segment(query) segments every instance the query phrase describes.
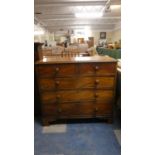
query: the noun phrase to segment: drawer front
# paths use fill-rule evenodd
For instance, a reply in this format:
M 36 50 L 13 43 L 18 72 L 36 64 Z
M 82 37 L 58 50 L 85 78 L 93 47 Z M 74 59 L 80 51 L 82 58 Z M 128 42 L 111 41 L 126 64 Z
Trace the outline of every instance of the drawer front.
M 81 64 L 79 65 L 79 69 L 80 75 L 86 76 L 91 75 L 99 75 L 97 76 L 102 75 L 114 75 L 116 72 L 116 64 L 114 63 L 89 63 L 85 64 Z
M 51 90 L 56 89 L 73 89 L 85 89 L 89 88 L 91 89 L 96 88 L 96 89 L 113 88 L 114 86 L 114 77 L 84 77 L 82 78 L 56 78 L 55 80 L 48 78 L 40 78 L 39 81 L 39 86 L 41 91 Z
M 37 67 L 37 73 L 39 77 L 63 77 L 67 76 L 65 77 L 71 76 L 76 74 L 76 65 L 74 64 L 59 64 L 55 65 L 41 65 Z
M 111 90 L 114 86 L 114 79 L 115 81 L 114 77 L 82 77 L 84 78 L 79 78 L 79 82 L 77 84 L 78 88 L 81 89 L 86 88 L 90 88 L 94 89 L 94 88 L 98 89 L 111 88 Z
M 113 104 L 111 103 L 104 103 L 104 104 L 100 102 L 98 103 L 96 103 L 95 106 L 96 116 L 109 115 L 111 115 L 113 110 Z
M 42 91 L 51 90 L 56 88 L 56 82 L 51 78 L 39 78 L 38 81 L 39 89 Z
M 86 90 L 82 90 L 80 91 L 63 91 L 53 92 L 55 91 L 51 92 L 45 92 L 41 94 L 41 97 L 42 101 L 46 103 L 47 102 L 63 102 L 74 101 L 72 102 L 76 101 L 91 100 L 95 101 L 102 100 L 108 101 L 113 99 L 114 94 L 112 90 L 100 90 L 94 91 Z
M 39 81 L 39 86 L 41 91 L 53 90 L 68 89 L 77 89 L 79 86 L 79 79 L 75 78 L 54 78 L 56 79 L 48 78 L 40 78 Z
M 94 113 L 94 103 L 92 102 L 80 103 L 76 103 L 76 102 L 74 103 L 62 103 L 58 105 L 59 104 L 55 105 L 57 104 L 52 104 L 44 105 L 42 109 L 42 112 L 44 116 L 50 116 L 48 115 L 53 116 L 64 117 L 68 116 L 66 117 L 74 116 L 91 115 L 91 117 Z
M 60 104 L 59 108 L 58 112 L 59 110 L 59 115 L 63 117 L 64 116 L 84 116 L 91 115 L 91 117 L 94 113 L 94 104 L 91 102 L 86 102 L 84 103 L 66 103 Z
M 44 116 L 48 115 L 55 116 L 58 114 L 58 104 L 56 103 L 52 103 L 44 105 L 42 107 L 42 115 Z
M 42 107 L 42 112 L 43 116 L 56 116 L 63 117 L 68 116 L 66 117 L 77 116 L 94 116 L 111 115 L 112 113 L 112 103 L 106 102 L 107 103 L 96 102 L 98 103 L 92 102 L 76 102 L 72 103 L 55 103 L 47 104 Z

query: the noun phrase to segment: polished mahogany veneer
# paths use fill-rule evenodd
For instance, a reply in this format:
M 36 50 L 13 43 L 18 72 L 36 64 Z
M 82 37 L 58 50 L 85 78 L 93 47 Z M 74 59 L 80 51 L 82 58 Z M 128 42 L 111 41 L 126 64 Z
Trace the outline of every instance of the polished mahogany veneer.
M 116 73 L 117 63 L 115 59 L 109 57 L 103 56 L 93 56 L 91 57 L 62 57 L 64 58 L 58 57 L 45 57 L 41 60 L 35 63 L 35 68 L 37 75 L 37 80 L 39 88 L 41 105 L 42 105 L 42 115 L 43 125 L 49 125 L 49 123 L 58 119 L 62 119 L 67 118 L 67 119 L 78 118 L 107 118 L 110 123 L 112 121 L 113 109 L 113 105 L 115 98 Z

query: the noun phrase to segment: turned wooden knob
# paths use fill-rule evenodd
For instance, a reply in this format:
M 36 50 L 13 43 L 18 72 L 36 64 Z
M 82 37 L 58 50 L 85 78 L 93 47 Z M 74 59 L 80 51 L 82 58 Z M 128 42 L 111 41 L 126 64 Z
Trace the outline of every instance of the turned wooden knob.
M 56 72 L 59 72 L 59 68 L 57 66 L 55 69 Z
M 95 83 L 96 85 L 99 84 L 99 80 L 95 80 Z
M 95 66 L 95 69 L 96 71 L 99 70 L 99 66 Z
M 98 108 L 95 108 L 95 112 L 99 111 L 98 110 Z
M 60 99 L 60 95 L 57 95 L 56 98 L 59 99 Z
M 55 84 L 58 85 L 61 83 L 58 81 L 56 81 Z
M 95 92 L 94 97 L 97 98 L 98 96 L 97 92 L 96 94 Z

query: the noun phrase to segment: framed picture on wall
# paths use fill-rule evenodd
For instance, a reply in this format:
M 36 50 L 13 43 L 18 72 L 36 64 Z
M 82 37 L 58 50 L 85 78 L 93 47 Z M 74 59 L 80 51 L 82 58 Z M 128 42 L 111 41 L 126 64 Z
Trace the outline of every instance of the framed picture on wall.
M 106 32 L 100 32 L 100 39 L 106 39 Z

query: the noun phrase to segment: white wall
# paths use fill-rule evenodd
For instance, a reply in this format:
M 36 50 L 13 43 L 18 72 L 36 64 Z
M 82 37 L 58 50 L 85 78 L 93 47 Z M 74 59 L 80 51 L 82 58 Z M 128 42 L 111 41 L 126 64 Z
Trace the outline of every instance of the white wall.
M 119 29 L 112 32 L 112 42 L 116 42 L 115 41 L 119 42 L 120 39 L 121 41 L 121 29 Z
M 104 31 L 92 31 L 92 37 L 94 37 L 94 44 L 97 45 L 98 45 L 98 43 L 100 39 L 100 32 L 102 32 Z M 105 30 L 104 32 L 106 32 L 106 40 L 109 42 L 113 41 L 112 40 L 112 32 L 107 31 L 107 33 Z
M 42 27 L 38 24 L 39 25 L 34 25 L 34 32 L 43 32 L 43 34 L 34 34 L 34 42 L 45 42 L 45 40 L 49 41 L 53 41 L 54 37 L 54 34 L 49 32 Z
M 96 31 L 89 29 L 91 30 L 87 30 L 87 37 L 94 37 L 94 44 L 97 45 L 98 45 L 100 37 L 100 32 L 106 32 L 106 38 L 107 42 L 112 43 L 116 42 L 115 41 L 119 42 L 120 39 L 121 41 L 121 28 L 116 29 L 118 30 L 110 31 L 104 31 L 94 30 Z M 46 40 L 49 42 L 54 41 L 54 37 L 56 40 L 60 40 L 61 37 L 57 35 L 59 34 L 50 33 L 47 31 L 45 31 L 45 33 L 41 35 L 35 35 L 34 37 L 34 41 L 37 42 L 44 42 Z M 74 36 L 72 39 L 73 41 L 76 40 L 77 40 L 77 36 Z M 61 35 L 64 36 L 64 34 Z M 81 37 L 83 37 L 82 35 Z
M 38 35 L 34 35 L 34 42 L 44 42 L 46 40 L 51 41 L 55 40 L 52 38 L 54 37 L 53 33 L 45 32 L 44 34 Z
M 119 42 L 120 39 L 121 41 L 121 30 L 119 27 L 119 29 L 112 31 L 103 31 L 106 32 L 106 38 L 107 42 L 112 43 L 116 42 L 115 41 Z M 100 38 L 100 32 L 104 32 L 102 31 L 92 31 L 92 37 L 94 37 L 94 44 L 97 45 Z

